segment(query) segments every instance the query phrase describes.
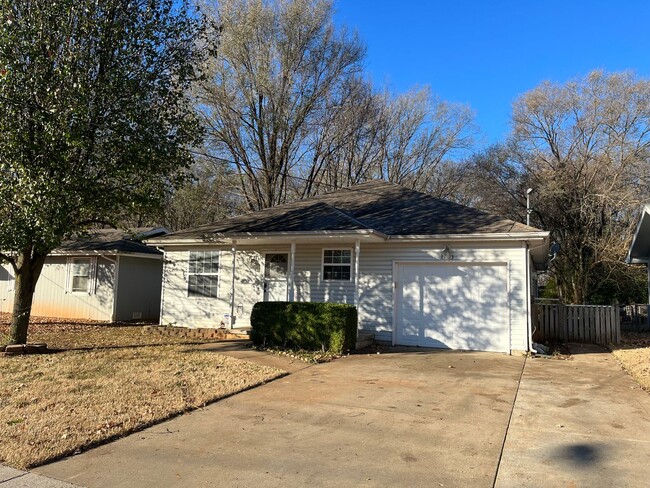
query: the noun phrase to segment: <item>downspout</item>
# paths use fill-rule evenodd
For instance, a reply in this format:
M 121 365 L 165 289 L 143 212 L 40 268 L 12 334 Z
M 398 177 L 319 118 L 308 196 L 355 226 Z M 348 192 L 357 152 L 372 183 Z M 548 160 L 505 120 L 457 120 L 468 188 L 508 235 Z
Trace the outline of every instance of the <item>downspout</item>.
M 235 307 L 235 289 L 236 267 L 236 259 L 237 245 L 237 241 L 233 239 L 232 242 L 232 269 L 231 292 L 230 315 L 229 323 L 230 329 L 234 329 L 234 325 L 235 317 L 234 319 Z
M 524 255 L 526 271 L 526 284 L 525 291 L 526 289 L 527 317 L 527 324 L 528 346 L 529 351 L 534 354 L 538 352 L 533 348 L 532 331 L 532 309 L 531 286 L 530 287 L 531 276 L 530 263 L 529 246 L 528 242 L 524 241 Z
M 112 311 L 111 322 L 116 322 L 117 308 L 118 285 L 119 279 L 119 260 L 120 256 L 118 253 L 115 260 L 106 256 L 101 256 L 105 259 L 114 264 L 115 271 L 114 272 L 113 295 L 113 307 Z
M 648 301 L 646 305 L 646 318 L 647 324 L 645 324 L 650 326 L 650 259 L 648 259 L 646 263 L 647 267 L 648 289 Z
M 291 248 L 290 253 L 289 266 L 288 301 L 292 303 L 295 299 L 294 285 L 295 279 L 295 259 L 296 245 L 295 241 L 291 241 Z
M 159 325 L 163 325 L 164 296 L 165 292 L 166 284 L 166 255 L 164 247 L 162 250 L 163 254 L 162 261 L 161 292 L 160 297 L 159 322 Z
M 355 250 L 354 273 L 354 304 L 357 310 L 357 328 L 360 328 L 361 323 L 360 319 L 359 302 L 359 272 L 360 250 L 360 241 L 358 238 L 355 242 Z
M 360 247 L 360 241 L 358 238 L 355 242 L 355 249 L 354 272 L 354 304 L 357 309 L 358 314 L 359 296 L 359 269 Z

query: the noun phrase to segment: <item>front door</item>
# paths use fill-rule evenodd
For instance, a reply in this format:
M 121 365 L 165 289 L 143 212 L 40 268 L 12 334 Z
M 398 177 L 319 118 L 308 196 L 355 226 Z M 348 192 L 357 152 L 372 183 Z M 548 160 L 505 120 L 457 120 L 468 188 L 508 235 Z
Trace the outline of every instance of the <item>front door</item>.
M 263 301 L 286 301 L 288 289 L 287 283 L 288 261 L 288 253 L 265 253 L 264 280 L 264 292 Z

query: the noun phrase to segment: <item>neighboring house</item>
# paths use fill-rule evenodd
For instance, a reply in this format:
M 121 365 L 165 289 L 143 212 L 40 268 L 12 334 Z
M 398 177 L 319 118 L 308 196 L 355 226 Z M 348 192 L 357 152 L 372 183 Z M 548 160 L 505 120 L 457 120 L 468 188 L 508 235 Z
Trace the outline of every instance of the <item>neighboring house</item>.
M 151 244 L 164 249 L 165 257 L 161 323 L 189 327 L 248 326 L 252 305 L 261 300 L 277 300 L 350 303 L 358 306 L 360 330 L 374 332 L 376 340 L 405 345 L 508 352 L 530 348 L 531 275 L 546 264 L 550 233 L 382 181 L 372 181 L 339 191 L 147 240 Z
M 128 232 L 111 229 L 92 230 L 84 237 L 65 243 L 48 256 L 37 284 L 32 307 L 32 315 L 105 321 L 123 321 L 136 319 L 159 320 L 162 276 L 162 253 L 156 249 L 141 243 L 142 238 L 161 236 L 169 231 L 161 228 L 138 228 Z M 0 265 L 0 312 L 11 312 L 13 307 L 14 271 L 7 262 Z
M 630 264 L 644 264 L 648 265 L 648 303 L 650 303 L 650 203 L 643 206 L 635 234 L 634 235 L 627 255 L 626 262 Z

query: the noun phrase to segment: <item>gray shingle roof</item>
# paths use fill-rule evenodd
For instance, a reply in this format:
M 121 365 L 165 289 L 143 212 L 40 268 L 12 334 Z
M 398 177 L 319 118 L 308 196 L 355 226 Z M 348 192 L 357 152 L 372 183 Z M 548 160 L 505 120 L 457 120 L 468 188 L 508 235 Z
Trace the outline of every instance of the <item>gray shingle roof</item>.
M 166 231 L 154 232 L 159 229 L 148 227 L 143 228 L 137 228 L 126 231 L 114 229 L 91 229 L 85 234 L 76 239 L 72 239 L 65 242 L 55 250 L 55 253 L 66 253 L 83 252 L 128 253 L 153 254 L 158 255 L 163 254 L 153 247 L 143 244 L 140 240 L 146 237 L 156 237 L 166 233 Z
M 199 227 L 175 232 L 156 239 L 160 241 L 178 239 L 202 239 L 211 235 L 224 236 L 249 233 L 310 232 L 370 230 L 389 236 L 399 236 L 418 235 L 423 236 L 491 233 L 538 232 L 539 230 L 519 223 L 380 180 L 375 180 L 304 200 L 227 219 Z

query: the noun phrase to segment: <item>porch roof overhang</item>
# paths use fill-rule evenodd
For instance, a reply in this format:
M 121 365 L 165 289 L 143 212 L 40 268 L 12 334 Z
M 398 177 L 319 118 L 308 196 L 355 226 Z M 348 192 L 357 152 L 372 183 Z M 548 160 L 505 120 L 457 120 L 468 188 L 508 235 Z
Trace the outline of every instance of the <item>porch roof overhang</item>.
M 360 241 L 360 243 L 409 242 L 455 242 L 459 243 L 476 242 L 486 243 L 521 242 L 528 242 L 532 258 L 538 268 L 543 267 L 548 258 L 548 250 L 550 233 L 546 231 L 506 233 L 479 233 L 457 234 L 423 235 L 387 235 L 372 229 L 364 230 L 331 230 L 300 232 L 266 232 L 244 233 L 218 233 L 206 234 L 200 238 L 173 238 L 172 236 L 150 239 L 146 243 L 162 248 L 168 247 L 191 246 L 229 245 L 234 241 L 239 245 L 271 245 L 297 243 L 326 243 L 334 240 L 338 243 Z
M 650 262 L 650 203 L 642 207 L 641 215 L 626 258 L 626 262 L 629 264 L 642 264 Z

